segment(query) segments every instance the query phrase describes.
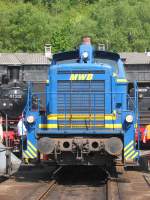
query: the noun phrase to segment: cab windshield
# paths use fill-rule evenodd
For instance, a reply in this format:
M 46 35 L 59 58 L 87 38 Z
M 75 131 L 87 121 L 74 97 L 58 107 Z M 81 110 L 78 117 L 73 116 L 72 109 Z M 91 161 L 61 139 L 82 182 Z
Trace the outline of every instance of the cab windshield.
M 112 66 L 114 68 L 114 72 L 117 73 L 118 73 L 118 65 L 117 61 L 108 59 L 95 58 L 94 61 L 95 64 L 102 65 L 106 64 Z
M 120 57 L 118 54 L 110 52 L 100 51 L 95 51 L 93 57 L 94 55 L 94 64 L 101 65 L 107 65 L 114 68 L 114 72 L 117 73 L 118 73 L 118 61 Z M 53 60 L 52 64 L 65 64 L 78 63 L 80 62 L 80 58 L 79 51 L 77 50 L 75 51 L 65 52 L 56 54 L 53 56 Z

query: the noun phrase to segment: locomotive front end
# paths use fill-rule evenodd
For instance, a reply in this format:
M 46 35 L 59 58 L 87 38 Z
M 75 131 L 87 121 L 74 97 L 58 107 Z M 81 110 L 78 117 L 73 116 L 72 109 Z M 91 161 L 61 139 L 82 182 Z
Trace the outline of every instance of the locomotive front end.
M 35 122 L 35 130 L 33 125 L 32 132 L 36 130 L 37 142 L 37 148 L 41 154 L 46 154 L 50 160 L 54 161 L 60 165 L 89 165 L 110 166 L 118 161 L 124 163 L 124 149 L 126 148 L 128 151 L 126 155 L 130 158 L 128 153 L 132 155 L 132 158 L 136 158 L 138 156 L 138 152 L 133 148 L 131 143 L 134 138 L 134 133 L 136 120 L 135 111 L 128 110 L 127 87 L 127 82 L 122 63 L 118 54 L 101 51 L 95 51 L 91 45 L 89 38 L 86 38 L 81 46 L 79 50 L 65 53 L 61 53 L 54 55 L 52 64 L 49 70 L 49 77 L 46 88 L 46 111 L 44 115 L 40 115 L 40 112 L 34 113 L 36 119 Z M 132 148 L 132 154 L 129 150 Z M 126 145 L 130 148 L 128 149 Z

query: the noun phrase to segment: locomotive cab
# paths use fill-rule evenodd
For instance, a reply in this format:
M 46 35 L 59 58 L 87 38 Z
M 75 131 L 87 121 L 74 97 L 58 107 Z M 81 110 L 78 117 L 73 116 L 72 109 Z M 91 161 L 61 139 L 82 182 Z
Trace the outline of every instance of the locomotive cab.
M 57 54 L 53 56 L 53 60 L 49 70 L 48 79 L 46 87 L 46 109 L 45 116 L 41 116 L 38 111 L 34 112 L 31 108 L 29 101 L 27 105 L 25 117 L 28 123 L 28 143 L 33 146 L 42 154 L 46 154 L 50 160 L 54 161 L 60 165 L 89 165 L 110 166 L 119 162 L 124 163 L 133 162 L 137 159 L 139 154 L 135 147 L 134 139 L 135 129 L 137 122 L 136 106 L 134 106 L 135 110 L 130 110 L 128 106 L 129 102 L 127 91 L 128 84 L 124 70 L 123 64 L 118 54 L 104 51 L 96 51 L 91 44 L 89 38 L 84 38 L 83 44 L 80 46 L 79 50 Z M 24 152 L 24 156 L 33 155 L 29 148 Z M 32 99 L 30 91 L 28 99 Z M 29 117 L 33 119 L 30 122 Z

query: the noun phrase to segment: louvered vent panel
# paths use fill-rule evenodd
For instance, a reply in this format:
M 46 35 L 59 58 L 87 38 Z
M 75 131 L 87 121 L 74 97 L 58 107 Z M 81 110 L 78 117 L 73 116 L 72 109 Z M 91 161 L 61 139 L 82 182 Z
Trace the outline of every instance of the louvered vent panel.
M 105 82 L 101 80 L 91 80 L 79 81 L 81 80 L 76 81 L 64 80 L 65 81 L 59 80 L 58 79 L 57 88 L 57 112 L 59 117 L 60 114 L 64 116 L 64 119 L 60 119 L 58 118 L 58 123 L 59 127 L 64 129 L 69 128 L 82 128 L 91 129 L 95 128 L 104 127 L 105 122 L 104 118 L 105 112 Z

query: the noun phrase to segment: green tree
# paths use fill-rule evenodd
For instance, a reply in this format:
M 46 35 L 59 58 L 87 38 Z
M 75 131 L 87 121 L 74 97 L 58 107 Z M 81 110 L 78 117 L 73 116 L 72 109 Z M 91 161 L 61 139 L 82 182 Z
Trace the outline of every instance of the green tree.
M 118 51 L 144 51 L 145 49 L 149 49 L 150 43 L 150 17 L 149 13 L 150 7 L 150 0 L 75 0 L 8 0 L 0 0 L 0 51 L 14 51 L 12 52 L 21 51 L 28 51 L 37 52 L 42 50 L 45 43 L 51 43 L 55 52 L 69 50 L 77 46 L 80 42 L 82 36 L 87 35 L 91 36 L 92 40 L 95 44 L 102 43 L 108 44 L 109 50 Z

